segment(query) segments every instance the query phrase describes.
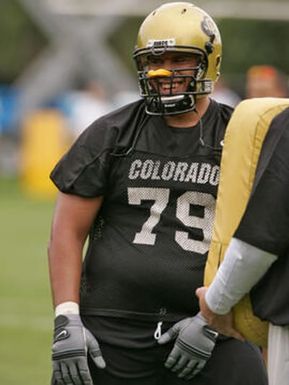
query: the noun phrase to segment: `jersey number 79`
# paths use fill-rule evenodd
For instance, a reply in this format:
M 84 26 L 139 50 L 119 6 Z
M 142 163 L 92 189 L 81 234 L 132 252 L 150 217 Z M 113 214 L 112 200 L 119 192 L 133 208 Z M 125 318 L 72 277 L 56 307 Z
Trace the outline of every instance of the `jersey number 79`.
M 186 226 L 192 228 L 197 228 L 202 231 L 203 237 L 202 241 L 190 238 L 188 232 L 176 230 L 174 239 L 184 250 L 203 254 L 208 252 L 211 239 L 215 212 L 215 199 L 211 194 L 193 191 L 187 191 L 178 198 L 176 204 L 176 217 Z M 128 202 L 132 205 L 140 205 L 143 200 L 150 200 L 154 201 L 150 209 L 150 214 L 148 218 L 143 224 L 140 232 L 136 232 L 133 242 L 137 244 L 154 245 L 156 241 L 157 234 L 153 233 L 154 227 L 159 223 L 162 213 L 169 203 L 170 194 L 170 190 L 166 188 L 128 188 Z M 190 205 L 195 205 L 203 207 L 203 217 L 190 215 Z

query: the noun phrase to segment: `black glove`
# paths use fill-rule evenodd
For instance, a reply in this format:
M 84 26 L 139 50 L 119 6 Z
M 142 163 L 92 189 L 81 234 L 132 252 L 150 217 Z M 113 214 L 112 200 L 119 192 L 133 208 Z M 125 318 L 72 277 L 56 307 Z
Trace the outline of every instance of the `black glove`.
M 104 368 L 105 364 L 97 341 L 93 335 L 83 325 L 80 316 L 76 314 L 68 314 L 66 315 L 60 315 L 56 317 L 55 322 L 54 338 L 52 350 L 53 370 L 54 379 L 57 381 L 57 385 L 93 385 L 88 366 L 87 359 L 88 352 L 98 368 Z
M 173 371 L 178 373 L 178 377 L 187 379 L 191 379 L 202 370 L 210 357 L 215 345 L 218 333 L 209 328 L 204 318 L 199 314 L 191 318 L 184 319 L 177 323 L 158 339 L 158 343 L 165 344 L 173 339 L 177 338 L 174 346 L 165 363 L 165 366 Z

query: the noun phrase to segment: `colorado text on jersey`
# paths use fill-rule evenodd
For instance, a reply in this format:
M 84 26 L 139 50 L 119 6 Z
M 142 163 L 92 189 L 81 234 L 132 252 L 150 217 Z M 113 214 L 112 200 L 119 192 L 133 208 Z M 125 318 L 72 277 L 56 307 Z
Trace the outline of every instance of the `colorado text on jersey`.
M 200 184 L 204 184 L 208 183 L 213 186 L 217 186 L 219 182 L 220 167 L 217 165 L 213 165 L 209 163 L 176 161 L 171 161 L 163 162 L 160 160 L 147 159 L 147 160 L 136 159 L 131 163 L 128 176 L 130 180 L 135 180 L 140 179 L 145 180 L 149 179 L 154 180 L 160 180 L 167 181 L 172 180 L 182 182 L 188 182 Z

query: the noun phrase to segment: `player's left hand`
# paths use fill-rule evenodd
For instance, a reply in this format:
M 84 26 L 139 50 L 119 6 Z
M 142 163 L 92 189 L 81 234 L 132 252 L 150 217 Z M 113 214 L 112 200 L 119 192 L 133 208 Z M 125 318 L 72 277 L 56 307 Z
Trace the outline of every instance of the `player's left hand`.
M 192 378 L 202 370 L 210 357 L 215 345 L 218 333 L 209 328 L 203 316 L 200 313 L 192 318 L 187 318 L 177 323 L 158 339 L 158 343 L 164 344 L 176 338 L 175 344 L 165 363 L 165 366 L 174 372 L 178 373 L 178 377 L 183 378 L 188 380 Z
M 219 315 L 211 311 L 209 307 L 206 302 L 205 296 L 207 289 L 206 287 L 201 287 L 196 290 L 196 294 L 199 299 L 199 304 L 201 312 L 210 327 L 217 331 L 221 334 L 238 339 L 244 341 L 245 339 L 239 331 L 235 329 L 233 320 L 233 316 L 232 312 L 223 315 Z

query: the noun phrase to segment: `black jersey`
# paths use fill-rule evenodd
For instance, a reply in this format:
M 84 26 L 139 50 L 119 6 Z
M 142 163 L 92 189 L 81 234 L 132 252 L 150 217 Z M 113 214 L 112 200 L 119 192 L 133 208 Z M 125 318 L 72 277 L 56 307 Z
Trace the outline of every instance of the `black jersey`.
M 278 258 L 258 284 L 252 290 L 251 297 L 255 314 L 261 318 L 278 325 L 289 325 L 289 286 L 288 282 L 289 278 L 289 108 L 276 117 L 272 122 L 263 146 L 257 171 L 255 185 L 245 213 L 236 232 L 235 237 L 261 249 L 276 254 Z
M 203 273 L 212 233 L 220 166 L 220 154 L 226 126 L 232 112 L 231 108 L 211 101 L 200 125 L 190 128 L 169 128 L 162 117 L 149 116 L 145 113 L 143 101 L 138 101 L 120 109 L 94 122 L 80 137 L 52 172 L 51 178 L 61 191 L 87 197 L 104 195 L 103 205 L 91 231 L 88 249 L 84 260 L 81 289 L 81 314 L 147 319 L 173 321 L 198 312 L 198 303 L 194 294 L 195 289 L 203 284 Z M 204 146 L 200 142 L 200 128 L 203 132 Z

